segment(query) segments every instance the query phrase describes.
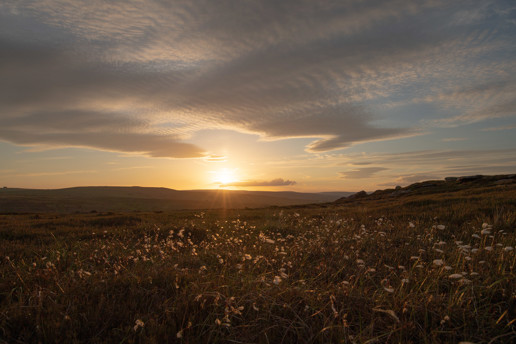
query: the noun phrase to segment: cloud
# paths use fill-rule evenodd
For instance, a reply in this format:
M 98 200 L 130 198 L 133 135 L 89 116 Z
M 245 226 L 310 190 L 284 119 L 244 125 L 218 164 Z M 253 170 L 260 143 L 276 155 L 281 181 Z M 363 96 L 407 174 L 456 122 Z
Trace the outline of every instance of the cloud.
M 383 171 L 388 170 L 388 168 L 382 167 L 364 167 L 366 168 L 362 168 L 351 170 L 352 171 L 338 172 L 341 177 L 341 178 L 348 179 L 356 179 L 369 178 L 373 177 L 376 173 Z
M 211 155 L 204 158 L 204 161 L 209 162 L 225 162 L 227 161 L 227 157 L 222 155 Z
M 373 163 L 370 162 L 352 162 L 350 163 L 351 165 L 360 166 L 369 165 Z
M 0 137 L 11 142 L 22 145 L 46 145 L 52 147 L 91 147 L 99 149 L 120 152 L 135 153 L 155 157 L 195 158 L 203 156 L 204 151 L 195 145 L 178 141 L 174 137 L 149 133 L 131 133 L 99 132 L 85 133 L 77 132 L 55 133 L 35 133 L 11 130 L 0 128 Z
M 364 162 L 395 168 L 397 166 L 411 166 L 418 167 L 423 166 L 427 168 L 432 165 L 435 168 L 439 168 L 453 164 L 457 165 L 462 162 L 472 162 L 476 165 L 482 166 L 495 165 L 505 162 L 510 162 L 516 159 L 516 149 L 508 148 L 506 149 L 482 150 L 422 150 L 397 153 L 371 153 L 367 155 L 357 154 L 351 154 L 347 156 L 354 164 Z
M 377 173 L 376 169 L 387 171 L 377 178 L 379 186 L 385 186 L 406 185 L 425 180 L 438 180 L 446 177 L 481 174 L 503 174 L 516 172 L 516 149 L 509 149 L 493 150 L 439 150 L 415 151 L 400 153 L 372 153 L 367 155 L 355 154 L 347 156 L 354 166 L 358 163 L 366 162 L 378 166 L 368 172 Z M 353 178 L 371 175 L 367 172 L 360 169 L 355 169 L 347 173 L 346 177 Z
M 231 186 L 236 187 L 250 187 L 273 186 L 282 186 L 295 185 L 296 183 L 295 181 L 285 180 L 281 178 L 277 178 L 269 181 L 260 181 L 254 180 L 235 182 L 223 184 L 219 185 L 222 187 L 227 187 Z
M 453 123 L 512 115 L 514 107 L 514 81 L 507 76 L 515 69 L 510 49 L 513 36 L 495 32 L 509 32 L 505 4 L 483 5 L 466 12 L 463 5 L 440 1 L 417 3 L 408 0 L 327 2 L 323 1 L 230 1 L 224 2 L 156 1 L 107 2 L 101 1 L 42 0 L 31 2 L 4 1 L 0 9 L 0 139 L 17 144 L 72 146 L 137 153 L 162 157 L 204 157 L 213 153 L 188 141 L 195 132 L 206 129 L 227 129 L 260 135 L 264 141 L 300 137 L 314 139 L 305 149 L 313 153 L 343 149 L 359 143 L 400 138 L 418 134 L 413 124 L 384 118 L 385 104 L 393 101 L 419 99 L 456 111 L 450 119 L 436 119 Z M 493 73 L 504 69 L 507 74 Z
M 445 142 L 452 142 L 463 141 L 467 140 L 467 138 L 461 137 L 452 137 L 450 138 L 443 138 L 442 141 Z
M 516 79 L 506 78 L 498 78 L 498 79 L 485 82 L 474 83 L 474 86 L 458 86 L 454 89 L 450 89 L 435 96 L 426 97 L 426 102 L 436 102 L 441 105 L 444 109 L 455 111 L 461 108 L 460 114 L 430 121 L 430 124 L 445 127 L 449 127 L 478 122 L 490 119 L 508 117 L 516 115 Z
M 403 186 L 423 181 L 432 180 L 438 180 L 442 179 L 442 178 L 435 175 L 431 175 L 422 173 L 424 174 L 414 174 L 402 175 L 397 178 L 392 182 L 378 184 L 378 186 L 382 186 L 391 187 L 397 185 L 403 185 Z
M 493 127 L 486 128 L 480 129 L 483 131 L 496 131 L 509 130 L 516 129 L 516 125 L 505 125 L 507 126 Z
M 16 174 L 16 176 L 27 177 L 34 177 L 55 176 L 65 176 L 73 174 L 83 174 L 85 175 L 98 173 L 98 171 L 94 170 L 78 170 L 76 171 L 74 170 L 72 171 L 49 172 L 28 173 Z

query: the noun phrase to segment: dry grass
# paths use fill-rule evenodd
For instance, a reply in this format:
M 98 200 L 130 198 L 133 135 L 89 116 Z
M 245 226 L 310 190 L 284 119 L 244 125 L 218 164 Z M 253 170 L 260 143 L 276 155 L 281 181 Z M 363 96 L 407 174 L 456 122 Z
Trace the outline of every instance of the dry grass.
M 338 206 L 178 213 L 85 214 L 63 215 L 0 215 L 0 338 L 7 342 L 86 342 L 285 343 L 443 343 L 451 342 L 502 343 L 516 340 L 516 293 L 515 264 L 516 192 L 512 189 L 498 189 L 475 194 L 461 193 L 413 197 L 398 201 L 365 202 Z

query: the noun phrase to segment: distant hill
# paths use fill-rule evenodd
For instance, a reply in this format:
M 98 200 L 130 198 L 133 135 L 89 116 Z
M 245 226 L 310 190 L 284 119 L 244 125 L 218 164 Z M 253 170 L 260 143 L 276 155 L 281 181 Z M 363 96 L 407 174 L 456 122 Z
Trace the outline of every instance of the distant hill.
M 115 187 L 104 186 L 100 187 L 77 187 L 61 189 L 34 189 L 4 188 L 0 189 L 0 213 L 56 212 L 124 211 L 161 211 L 189 209 L 252 208 L 274 206 L 297 205 L 301 204 L 331 202 L 339 198 L 353 194 L 352 192 L 335 192 L 313 193 L 222 190 L 177 190 L 165 188 L 147 187 Z
M 438 194 L 456 192 L 469 189 L 473 192 L 478 191 L 483 188 L 492 188 L 510 186 L 508 185 L 516 186 L 516 174 L 509 174 L 507 175 L 495 175 L 491 176 L 481 175 L 454 177 L 448 177 L 443 180 L 432 180 L 415 183 L 405 187 L 398 187 L 391 189 L 380 190 L 370 193 L 363 191 L 347 196 L 340 198 L 334 202 L 340 204 L 359 201 L 401 198 L 408 196 Z

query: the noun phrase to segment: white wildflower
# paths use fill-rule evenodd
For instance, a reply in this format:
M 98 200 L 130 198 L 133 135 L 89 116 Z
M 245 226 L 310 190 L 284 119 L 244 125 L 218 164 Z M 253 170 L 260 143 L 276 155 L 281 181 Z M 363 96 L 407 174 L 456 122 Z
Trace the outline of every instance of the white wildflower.
M 133 327 L 134 331 L 138 331 L 136 330 L 141 327 L 143 328 L 144 326 L 144 322 L 142 320 L 138 319 L 135 322 L 135 326 Z
M 399 323 L 400 321 L 400 319 L 398 318 L 393 310 L 385 310 L 377 308 L 375 308 L 371 309 L 375 312 L 379 312 L 387 314 L 397 322 Z
M 434 261 L 433 259 L 433 264 L 437 266 L 442 266 L 444 263 L 445 262 L 441 259 L 435 259 Z
M 514 250 L 515 249 L 511 246 L 508 246 L 504 248 L 504 251 L 509 252 Z
M 280 276 L 275 276 L 273 280 L 273 282 L 275 285 L 279 285 L 282 281 L 282 280 Z
M 442 325 L 446 323 L 446 322 L 450 320 L 450 317 L 447 315 L 441 320 L 440 324 Z
M 439 224 L 441 225 L 437 225 L 437 229 L 442 230 L 443 230 L 447 227 L 445 225 Z
M 462 274 L 454 273 L 456 274 L 452 274 L 448 276 L 448 278 L 453 279 L 458 279 L 463 277 L 463 275 Z

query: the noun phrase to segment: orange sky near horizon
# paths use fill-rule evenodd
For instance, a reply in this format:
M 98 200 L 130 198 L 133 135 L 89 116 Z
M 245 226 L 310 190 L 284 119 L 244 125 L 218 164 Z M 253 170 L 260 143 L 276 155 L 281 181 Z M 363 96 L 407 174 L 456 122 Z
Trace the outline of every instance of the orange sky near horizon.
M 209 2 L 139 0 L 135 1 L 72 0 L 16 1 L 6 0 L 0 4 L 0 184 L 10 187 L 35 188 L 60 188 L 78 186 L 146 186 L 191 189 L 285 190 L 306 192 L 375 190 L 432 179 L 475 174 L 516 173 L 516 10 L 512 1 L 354 1 L 241 1 Z

